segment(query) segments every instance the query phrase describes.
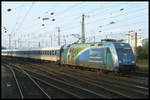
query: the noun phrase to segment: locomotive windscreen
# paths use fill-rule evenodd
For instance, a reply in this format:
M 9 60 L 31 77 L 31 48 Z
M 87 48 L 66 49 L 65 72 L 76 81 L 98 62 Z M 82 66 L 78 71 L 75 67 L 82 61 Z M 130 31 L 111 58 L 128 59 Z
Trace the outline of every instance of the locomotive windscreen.
M 119 63 L 121 65 L 125 65 L 134 64 L 135 63 L 135 59 L 131 48 L 129 44 L 127 43 L 116 43 L 114 44 L 115 46 L 118 57 Z

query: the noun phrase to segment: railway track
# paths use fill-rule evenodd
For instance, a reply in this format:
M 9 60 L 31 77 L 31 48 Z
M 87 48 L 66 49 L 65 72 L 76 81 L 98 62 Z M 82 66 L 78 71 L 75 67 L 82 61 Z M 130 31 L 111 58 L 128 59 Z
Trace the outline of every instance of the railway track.
M 66 83 L 72 85 L 76 87 L 79 87 L 86 91 L 85 94 L 87 95 L 82 95 L 80 94 L 85 92 L 76 93 L 76 92 L 77 91 L 72 92 L 79 96 L 77 96 L 75 97 L 80 98 L 85 97 L 89 98 L 93 97 L 100 98 L 147 98 L 149 94 L 148 93 L 148 89 L 146 85 L 142 86 L 140 82 L 140 84 L 135 84 L 131 82 L 126 82 L 126 81 L 122 79 L 120 80 L 112 79 L 108 78 L 110 79 L 103 78 L 103 76 L 99 78 L 95 77 L 92 78 L 81 73 L 73 73 L 70 71 L 56 71 L 56 69 L 50 68 L 51 66 L 42 65 L 34 64 L 30 62 L 26 63 L 20 62 L 19 61 L 17 65 L 22 66 L 20 67 L 29 72 L 31 74 L 36 81 L 41 81 L 35 78 L 37 78 L 46 80 L 45 82 L 53 84 L 57 83 L 56 85 L 61 87 L 65 87 L 67 90 L 70 89 L 64 86 L 60 86 L 61 82 Z M 51 81 L 54 81 L 54 83 L 51 83 Z M 22 63 L 21 65 L 19 64 Z M 71 90 L 73 91 L 73 89 Z M 88 94 L 87 92 L 88 90 Z M 88 96 L 90 97 L 87 97 Z
M 121 96 L 130 98 L 135 97 L 139 98 L 142 97 L 148 96 L 148 88 L 132 84 L 126 84 L 123 82 L 109 81 L 105 79 L 96 81 L 96 80 L 89 79 L 89 77 L 81 77 L 81 75 L 78 75 L 78 73 L 73 76 L 74 75 L 64 73 L 60 72 L 62 73 L 55 71 L 52 72 L 52 71 L 49 73 L 55 73 L 57 76 L 57 74 L 61 74 L 60 76 L 62 77 L 59 79 L 67 80 L 63 78 L 66 77 L 68 77 L 68 80 L 66 81 L 70 81 L 71 79 L 74 83 L 75 81 L 76 80 L 77 83 L 78 81 L 78 85 L 79 84 L 84 81 L 87 81 L 85 82 L 94 85 L 91 87 L 95 86 L 99 87 L 96 89 L 101 88 L 100 90 L 102 90 L 102 88 L 106 91 L 106 90 L 111 92 L 114 93 L 116 94 L 114 95 L 121 95 Z M 134 95 L 131 95 L 131 94 L 135 93 Z M 122 87 L 122 86 L 126 86 L 127 87 Z M 38 65 L 34 65 L 32 66 L 36 66 Z M 72 79 L 76 79 L 75 80 L 72 80 Z M 31 65 L 30 67 L 32 67 Z M 111 83 L 111 87 L 110 85 Z M 104 93 L 106 94 L 106 92 Z M 129 96 L 130 94 L 131 96 Z M 135 95 L 136 94 L 136 97 Z
M 3 65 L 8 68 L 12 73 L 14 77 L 15 81 L 17 85 L 18 91 L 19 89 L 20 97 L 21 99 L 25 99 L 36 98 L 47 98 L 51 99 L 51 97 L 47 95 L 47 94 L 37 83 L 32 77 L 31 79 L 31 76 L 27 73 L 25 71 L 21 72 L 21 70 L 14 68 L 13 68 L 9 65 L 5 65 L 7 64 Z
M 92 86 L 89 86 L 91 85 L 88 86 L 93 88 L 95 86 L 96 86 L 95 88 L 101 88 L 99 92 L 101 91 L 105 91 L 104 94 L 106 95 L 106 94 L 112 97 L 113 98 L 118 97 L 127 98 L 131 98 L 135 96 L 136 95 L 129 96 L 129 94 L 131 95 L 129 91 L 126 90 L 130 90 L 129 89 L 131 90 L 131 93 L 135 92 L 138 98 L 144 96 L 148 95 L 146 90 L 142 89 L 144 88 L 139 88 L 143 90 L 139 91 L 136 89 L 140 87 L 132 87 L 132 90 L 131 87 L 129 88 L 126 87 L 124 90 L 121 86 L 123 85 L 121 83 L 120 86 L 117 86 L 120 84 L 116 84 L 115 82 L 115 86 L 113 88 L 116 90 L 112 90 L 111 87 L 112 89 L 112 85 L 110 88 L 110 83 L 111 85 L 113 84 L 108 81 L 104 81 L 103 79 L 104 82 L 102 83 L 100 84 L 99 82 L 91 81 L 91 79 L 86 78 L 86 81 L 90 84 L 92 84 Z M 80 76 L 80 80 L 78 77 L 78 79 L 70 75 L 70 74 L 66 76 L 66 75 L 61 74 L 62 78 L 61 76 L 61 78 L 59 77 L 62 81 L 62 79 L 66 81 L 67 82 L 70 82 L 62 77 L 68 77 L 69 76 L 68 80 L 69 79 L 69 80 L 72 79 L 76 79 L 76 83 L 77 81 L 79 85 L 79 82 L 81 85 L 81 81 L 83 83 L 81 78 Z M 107 88 L 103 86 L 102 85 L 104 85 L 105 82 L 105 85 L 106 87 L 106 82 L 107 84 Z M 85 77 L 83 79 L 85 82 Z M 37 66 L 38 65 L 33 65 L 33 66 Z M 31 69 L 32 66 L 28 65 L 30 66 Z M 121 90 L 122 88 L 122 92 L 120 92 Z M 75 82 L 75 80 L 72 81 Z M 126 95 L 125 92 L 125 90 L 126 91 Z M 144 90 L 145 92 L 145 93 L 143 92 Z M 71 84 L 73 84 L 72 82 Z M 106 89 L 107 91 L 106 93 Z M 109 90 L 109 94 L 108 92 Z M 58 72 L 57 73 L 58 75 Z
M 36 81 L 46 84 L 44 85 L 50 85 L 48 86 L 54 87 L 60 91 L 61 91 L 68 94 L 72 96 L 72 98 L 108 98 L 108 97 L 95 92 L 89 90 L 78 86 L 73 85 L 63 81 L 50 77 L 45 76 L 39 73 L 33 72 L 33 70 L 31 74 L 31 70 L 29 75 L 29 70 L 25 69 L 23 69 L 15 65 L 10 64 L 12 65 L 10 66 L 13 66 L 13 70 L 15 66 L 15 70 L 16 68 L 16 67 L 21 69 L 25 73 L 33 79 L 36 80 L 35 82 L 38 82 Z M 63 98 L 59 96 L 58 98 Z M 67 98 L 66 95 L 65 98 Z M 55 94 L 57 94 L 56 92 Z M 64 88 L 61 88 L 62 87 Z

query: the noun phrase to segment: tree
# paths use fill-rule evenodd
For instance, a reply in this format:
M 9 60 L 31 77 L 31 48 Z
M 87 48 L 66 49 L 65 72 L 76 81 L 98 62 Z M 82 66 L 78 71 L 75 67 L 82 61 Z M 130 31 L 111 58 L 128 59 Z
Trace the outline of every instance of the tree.
M 148 41 L 141 47 L 142 46 L 137 47 L 137 59 L 139 60 L 148 59 Z

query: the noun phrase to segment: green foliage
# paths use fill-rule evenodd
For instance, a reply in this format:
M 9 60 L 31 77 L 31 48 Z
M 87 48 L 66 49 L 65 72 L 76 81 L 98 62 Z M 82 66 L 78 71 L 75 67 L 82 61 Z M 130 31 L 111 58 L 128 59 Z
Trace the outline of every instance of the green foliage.
M 138 47 L 137 48 L 137 60 L 149 59 L 148 58 L 148 41 L 141 47 L 142 46 Z

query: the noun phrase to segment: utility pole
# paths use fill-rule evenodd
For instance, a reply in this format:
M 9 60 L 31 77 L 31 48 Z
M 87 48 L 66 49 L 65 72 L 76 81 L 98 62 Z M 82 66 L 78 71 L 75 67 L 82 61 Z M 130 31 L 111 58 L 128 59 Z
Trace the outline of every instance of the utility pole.
M 19 47 L 19 38 L 18 40 L 18 49 Z
M 82 37 L 81 42 L 84 43 L 85 43 L 85 34 L 84 23 L 84 19 L 85 15 L 83 13 L 82 18 Z
M 9 49 L 11 49 L 11 34 L 9 34 Z
M 93 37 L 94 39 L 94 44 L 95 42 L 95 36 Z
M 64 34 L 63 36 L 65 45 L 66 45 L 66 39 Z
M 58 31 L 58 46 L 60 46 L 60 27 L 57 27 Z
M 137 57 L 137 32 L 135 32 L 135 60 Z
M 38 45 L 39 47 L 40 49 L 40 41 Z
M 16 39 L 15 41 L 15 50 L 16 48 Z

